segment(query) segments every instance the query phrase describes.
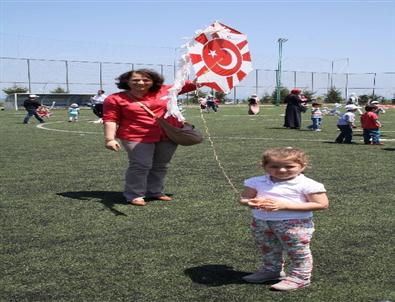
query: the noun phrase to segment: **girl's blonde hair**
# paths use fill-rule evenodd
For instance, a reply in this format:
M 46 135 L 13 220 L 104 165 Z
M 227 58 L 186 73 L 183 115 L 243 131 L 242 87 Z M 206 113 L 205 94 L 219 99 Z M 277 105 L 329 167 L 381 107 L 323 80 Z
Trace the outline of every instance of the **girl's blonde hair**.
M 264 152 L 262 156 L 262 166 L 264 166 L 274 159 L 288 160 L 293 161 L 299 164 L 304 167 L 308 166 L 309 162 L 309 159 L 306 153 L 302 150 L 297 148 L 289 147 L 279 147 L 277 148 L 272 148 L 265 151 Z

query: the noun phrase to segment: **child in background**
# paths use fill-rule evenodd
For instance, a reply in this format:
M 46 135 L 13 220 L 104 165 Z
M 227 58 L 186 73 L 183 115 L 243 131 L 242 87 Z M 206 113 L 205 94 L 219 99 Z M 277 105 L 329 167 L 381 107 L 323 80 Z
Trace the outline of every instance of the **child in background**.
M 38 115 L 42 118 L 47 118 L 51 116 L 52 114 L 49 109 L 48 107 L 42 105 L 36 109 L 38 110 L 36 111 Z
M 210 108 L 215 112 L 219 111 L 218 110 L 218 105 L 215 98 L 210 93 L 207 97 L 207 103 L 206 101 L 207 108 L 207 112 L 211 111 L 210 110 Z
M 351 104 L 345 106 L 345 108 L 347 112 L 340 116 L 337 123 L 337 126 L 340 130 L 341 131 L 335 141 L 337 143 L 341 143 L 352 144 L 353 128 L 355 128 L 355 113 L 358 109 L 358 106 Z
M 317 131 L 321 131 L 322 118 L 323 112 L 322 114 L 321 108 L 322 104 L 317 101 L 313 101 L 312 104 L 311 115 L 312 125 L 311 125 L 307 127 L 311 130 Z
M 206 109 L 207 111 L 207 99 L 203 97 L 199 97 L 198 99 L 199 105 L 200 103 L 200 108 L 201 110 L 205 110 Z
M 384 113 L 386 112 L 385 109 L 379 106 L 379 102 L 377 101 L 372 101 L 368 103 L 368 104 L 373 106 L 374 108 L 373 112 L 377 114 L 378 116 L 380 113 Z
M 381 123 L 379 122 L 377 113 L 374 112 L 375 108 L 376 108 L 375 105 L 366 105 L 365 108 L 365 113 L 362 114 L 360 118 L 361 124 L 362 129 L 363 127 L 363 133 L 364 143 L 366 144 L 379 145 L 383 145 L 380 141 L 380 133 Z
M 79 105 L 75 103 L 72 103 L 69 108 L 68 110 L 69 122 L 76 122 L 78 121 L 79 113 Z
M 249 206 L 252 210 L 253 220 L 251 226 L 257 244 L 262 254 L 263 262 L 261 268 L 255 273 L 242 278 L 249 283 L 263 283 L 268 281 L 277 280 L 282 280 L 272 285 L 271 289 L 283 291 L 295 290 L 310 285 L 313 263 L 310 248 L 310 243 L 314 230 L 314 225 L 312 219 L 312 211 L 326 209 L 329 203 L 324 185 L 307 177 L 302 174 L 308 164 L 308 156 L 301 150 L 293 147 L 269 149 L 263 153 L 262 166 L 267 174 L 250 178 L 244 181 L 245 187 L 240 199 L 240 203 Z M 287 254 L 289 262 L 288 275 L 283 271 L 284 263 L 283 253 Z

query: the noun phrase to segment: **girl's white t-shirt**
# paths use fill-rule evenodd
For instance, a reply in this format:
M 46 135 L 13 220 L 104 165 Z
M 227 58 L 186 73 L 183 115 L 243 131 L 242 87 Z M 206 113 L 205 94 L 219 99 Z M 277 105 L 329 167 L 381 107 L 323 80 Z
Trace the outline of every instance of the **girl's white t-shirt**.
M 324 185 L 301 174 L 291 180 L 279 182 L 274 182 L 271 180 L 269 175 L 256 176 L 245 180 L 243 185 L 254 189 L 258 192 L 256 197 L 261 197 L 276 200 L 282 200 L 297 203 L 303 203 L 308 202 L 305 195 L 309 194 L 326 192 Z M 313 217 L 312 211 L 271 211 L 271 212 L 259 209 L 253 209 L 252 214 L 254 218 L 262 220 L 278 220 L 301 219 Z

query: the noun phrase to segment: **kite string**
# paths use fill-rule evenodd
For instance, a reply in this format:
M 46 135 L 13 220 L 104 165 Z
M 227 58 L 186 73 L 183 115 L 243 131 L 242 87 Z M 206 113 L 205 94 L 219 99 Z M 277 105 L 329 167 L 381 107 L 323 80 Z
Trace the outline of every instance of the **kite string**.
M 213 154 L 216 161 L 223 175 L 234 192 L 235 194 L 239 195 L 240 193 L 231 180 L 228 176 L 218 156 L 215 146 L 208 128 L 207 123 L 204 117 L 202 108 L 201 110 L 200 108 L 200 114 L 204 124 L 206 135 L 207 133 L 207 138 L 210 143 Z

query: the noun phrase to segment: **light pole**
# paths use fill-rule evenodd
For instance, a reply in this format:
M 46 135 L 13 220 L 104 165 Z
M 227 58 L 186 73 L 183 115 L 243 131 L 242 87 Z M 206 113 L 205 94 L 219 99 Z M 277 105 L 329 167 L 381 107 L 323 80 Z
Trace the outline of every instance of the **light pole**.
M 277 85 L 276 92 L 276 106 L 278 106 L 280 102 L 281 92 L 281 77 L 282 51 L 282 44 L 289 40 L 284 38 L 280 38 L 278 39 L 279 47 L 279 52 L 278 63 L 277 76 L 276 87 Z

